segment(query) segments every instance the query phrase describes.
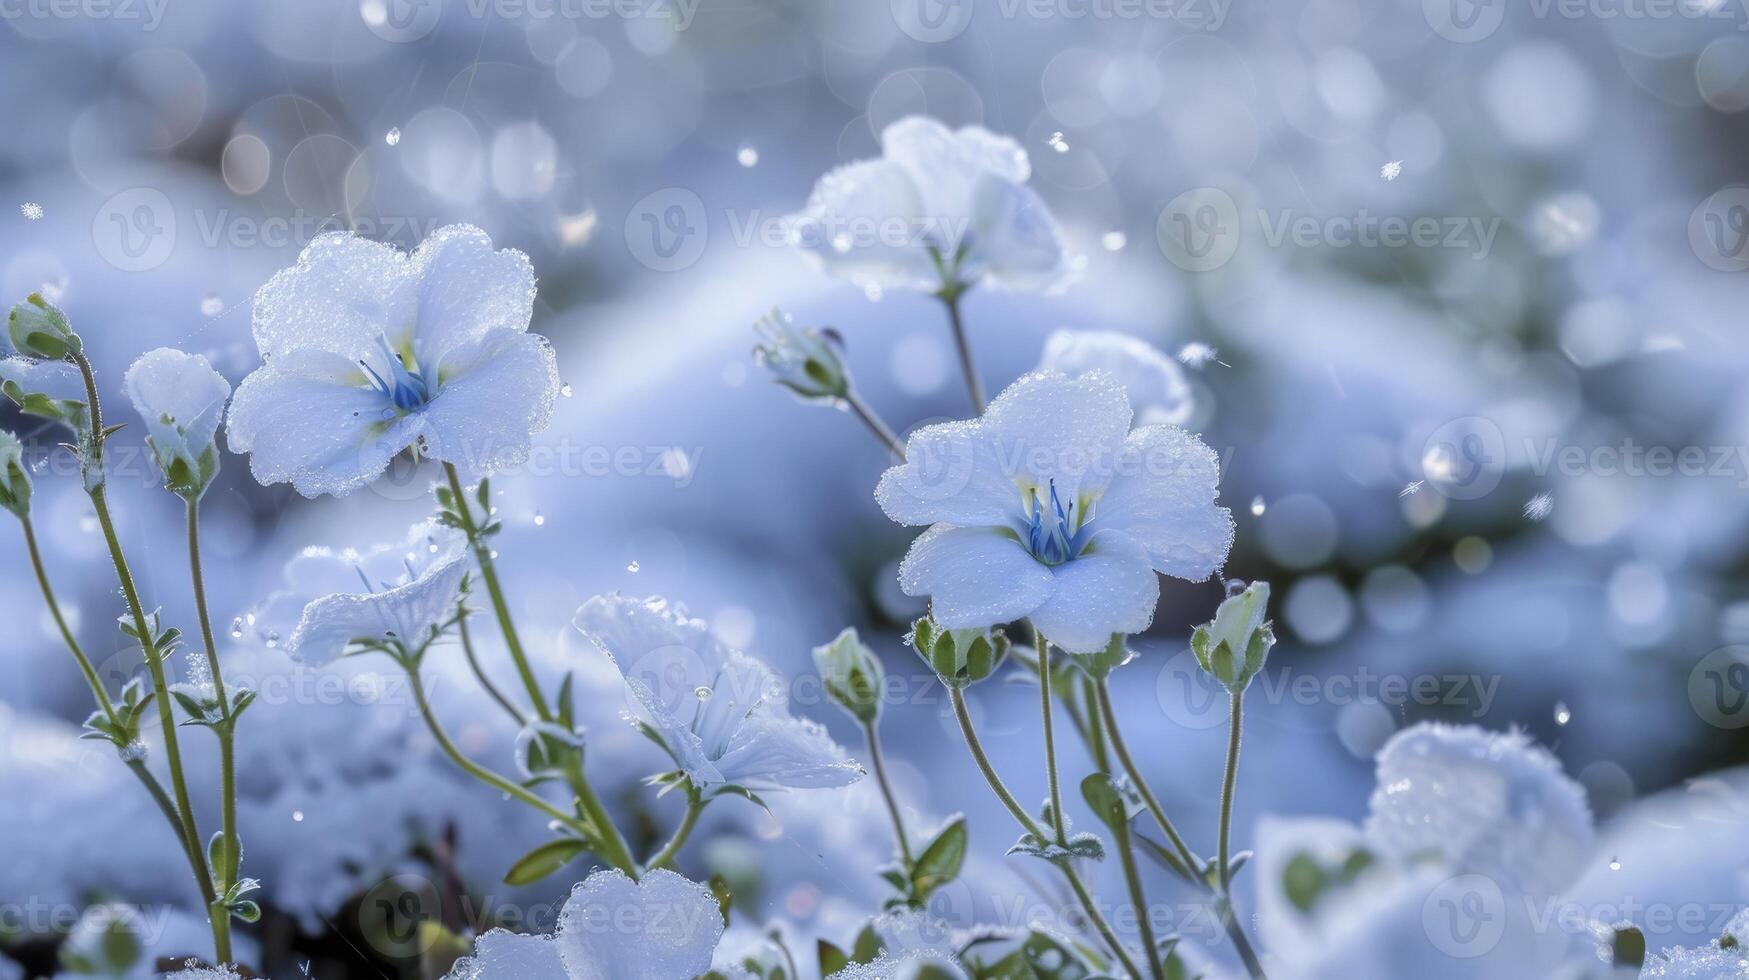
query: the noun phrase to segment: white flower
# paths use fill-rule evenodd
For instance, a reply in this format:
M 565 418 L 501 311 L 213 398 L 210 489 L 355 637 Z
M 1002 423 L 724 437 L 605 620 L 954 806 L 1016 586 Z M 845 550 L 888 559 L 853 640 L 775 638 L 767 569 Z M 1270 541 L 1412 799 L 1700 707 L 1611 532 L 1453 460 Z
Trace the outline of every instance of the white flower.
M 1422 723 L 1395 735 L 1378 754 L 1378 785 L 1372 796 L 1366 834 L 1370 844 L 1400 862 L 1435 855 L 1455 872 L 1486 875 L 1510 891 L 1541 897 L 1557 895 L 1577 880 L 1594 846 L 1594 828 L 1582 788 L 1564 775 L 1557 760 L 1522 733 L 1492 733 L 1479 728 Z
M 139 357 L 126 372 L 123 380 L 130 399 L 145 423 L 149 444 L 170 488 L 177 493 L 199 493 L 210 483 L 218 468 L 218 452 L 214 442 L 232 386 L 203 357 L 169 348 L 158 348 Z
M 1649 958 L 1639 976 L 1640 980 L 1749 980 L 1749 960 L 1744 957 L 1740 949 L 1721 949 L 1716 946 L 1696 948 L 1677 948 L 1664 951 Z
M 931 597 L 933 617 L 945 629 L 980 628 L 1028 617 L 1050 640 L 1073 654 L 1103 651 L 1114 633 L 1138 633 L 1150 624 L 1159 592 L 1155 571 L 1197 582 L 1223 566 L 1233 538 L 1230 512 L 1213 504 L 1219 477 L 1219 459 L 1196 436 L 1172 426 L 1146 426 L 1130 431 L 1131 414 L 1122 385 L 1100 371 L 1073 378 L 1042 371 L 1023 377 L 998 396 L 981 419 L 928 426 L 910 435 L 906 461 L 883 474 L 875 496 L 890 519 L 905 525 L 932 525 L 912 546 L 900 567 L 900 583 L 907 595 Z
M 466 538 L 460 532 L 429 520 L 413 525 L 403 543 L 378 547 L 365 553 L 314 548 L 306 549 L 287 564 L 284 575 L 288 588 L 272 595 L 251 613 L 257 633 L 270 645 L 283 644 L 287 652 L 301 662 L 320 665 L 339 657 L 355 639 L 396 640 L 417 650 L 455 612 L 462 580 L 468 569 Z
M 556 933 L 551 937 L 518 935 L 495 929 L 479 937 L 473 957 L 459 961 L 448 976 L 453 980 L 685 980 L 710 970 L 713 952 L 724 930 L 720 907 L 708 888 L 667 870 L 649 871 L 636 882 L 618 870 L 603 870 L 576 886 L 562 908 Z
M 790 217 L 792 240 L 828 273 L 866 286 L 936 291 L 961 288 L 982 282 L 1009 289 L 1045 290 L 1064 282 L 1069 266 L 1053 219 L 1039 196 L 1025 185 L 1031 169 L 1026 153 L 1015 141 L 974 126 L 952 131 L 933 119 L 909 116 L 888 126 L 881 135 L 883 157 L 852 163 L 827 173 L 817 184 L 804 211 Z
M 612 595 L 593 597 L 578 610 L 573 624 L 611 658 L 645 713 L 647 725 L 693 784 L 707 797 L 723 791 L 840 787 L 855 781 L 863 773 L 817 723 L 788 714 L 783 681 L 760 661 L 728 647 L 712 635 L 705 623 L 657 598 L 641 600 Z
M 250 453 L 253 474 L 263 484 L 289 481 L 304 496 L 346 493 L 375 479 L 397 453 L 413 445 L 424 455 L 480 471 L 522 462 L 528 455 L 531 435 L 548 424 L 558 387 L 554 354 L 543 337 L 527 333 L 536 286 L 527 257 L 513 250 L 494 251 L 485 233 L 469 225 L 440 228 L 410 255 L 348 233 L 322 234 L 304 250 L 296 266 L 278 272 L 255 297 L 254 336 L 265 363 L 241 383 L 232 402 L 228 432 L 232 451 Z
M 1111 331 L 1077 331 L 1062 329 L 1053 332 L 1046 340 L 1039 368 L 1074 376 L 1100 369 L 1118 380 L 1125 388 L 1138 424 L 1183 424 L 1191 417 L 1194 407 L 1191 390 L 1179 365 L 1153 346 L 1135 337 Z

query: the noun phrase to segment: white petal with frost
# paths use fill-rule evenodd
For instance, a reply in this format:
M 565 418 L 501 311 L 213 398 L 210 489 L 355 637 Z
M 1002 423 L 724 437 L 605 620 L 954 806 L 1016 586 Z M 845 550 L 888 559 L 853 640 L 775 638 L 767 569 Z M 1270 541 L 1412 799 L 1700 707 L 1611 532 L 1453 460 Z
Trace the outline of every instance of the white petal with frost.
M 919 187 L 905 169 L 890 161 L 876 159 L 852 163 L 829 172 L 819 180 L 804 210 L 786 219 L 793 243 L 826 273 L 866 286 L 928 290 L 940 286 L 940 273 L 922 238 L 933 226 Z
M 86 396 L 82 376 L 77 367 L 64 361 L 47 361 L 18 356 L 0 358 L 0 384 L 16 387 L 22 395 L 39 394 L 58 400 L 85 402 Z
M 1046 339 L 1039 368 L 1074 376 L 1097 370 L 1105 372 L 1124 386 L 1139 425 L 1182 424 L 1190 417 L 1193 407 L 1192 392 L 1178 363 L 1148 343 L 1136 337 L 1112 331 L 1084 330 L 1057 330 Z
M 1050 569 L 1033 559 L 1006 529 L 981 527 L 959 528 L 939 525 L 926 531 L 912 545 L 898 569 L 901 587 L 907 595 L 932 597 L 932 615 L 937 623 L 949 629 L 970 628 L 1008 622 L 1031 614 L 1049 599 L 1056 585 Z
M 169 348 L 157 348 L 137 358 L 124 375 L 124 385 L 136 411 L 140 414 L 161 458 L 171 455 L 186 456 L 191 465 L 215 438 L 231 388 L 227 380 L 212 368 L 206 357 Z
M 285 650 L 300 662 L 324 664 L 341 655 L 352 641 L 362 639 L 397 639 L 409 645 L 424 643 L 433 629 L 454 614 L 462 581 L 468 569 L 466 540 L 459 532 L 430 520 L 414 525 L 403 544 L 375 551 L 370 559 L 354 554 L 341 559 L 355 571 L 355 579 L 348 590 L 314 597 L 304 605 L 295 627 L 286 637 Z M 292 563 L 302 573 L 309 573 L 326 560 L 307 551 Z M 399 558 L 400 569 L 391 577 L 371 578 L 373 572 L 381 573 L 386 559 Z M 339 573 L 330 567 L 324 570 L 324 578 Z
M 472 956 L 458 961 L 447 975 L 447 980 L 565 980 L 566 974 L 559 955 L 559 944 L 550 936 L 517 934 L 504 929 L 493 929 L 479 936 Z
M 476 472 L 517 465 L 528 460 L 532 433 L 546 428 L 552 417 L 559 384 L 555 354 L 549 342 L 539 335 L 501 331 L 452 350 L 441 363 L 440 376 L 444 380 L 437 395 L 423 411 L 425 448 L 432 458 L 454 462 Z
M 561 912 L 556 940 L 568 980 L 681 980 L 707 971 L 724 927 L 719 904 L 708 888 L 667 870 L 652 870 L 635 882 L 619 870 L 598 871 L 573 890 Z
M 1233 541 L 1234 527 L 1229 510 L 1215 505 L 1221 468 L 1216 454 L 1195 435 L 1172 426 L 1147 426 L 1130 433 L 1114 466 L 1115 474 L 1099 499 L 1094 514 L 1099 529 L 1120 531 L 1146 549 L 1156 571 L 1190 581 L 1202 581 L 1218 571 L 1225 563 Z
M 1104 532 L 1095 536 L 1090 552 L 1052 569 L 1053 585 L 1051 597 L 1029 615 L 1032 622 L 1050 642 L 1071 653 L 1092 654 L 1106 649 L 1113 634 L 1131 634 L 1145 631 L 1151 623 L 1159 594 L 1158 578 L 1150 566 L 1146 552 L 1117 532 Z

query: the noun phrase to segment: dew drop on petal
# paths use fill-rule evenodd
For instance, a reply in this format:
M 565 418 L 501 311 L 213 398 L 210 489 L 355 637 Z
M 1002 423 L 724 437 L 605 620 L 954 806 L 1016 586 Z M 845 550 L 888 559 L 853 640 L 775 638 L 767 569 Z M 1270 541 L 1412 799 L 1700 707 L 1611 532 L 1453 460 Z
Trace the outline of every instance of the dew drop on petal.
M 560 389 L 560 392 L 563 397 L 568 398 L 573 397 L 574 391 L 570 383 L 563 383 Z
M 1239 578 L 1228 579 L 1224 584 L 1225 592 L 1228 597 L 1233 597 L 1239 595 L 1245 591 L 1248 586 L 1244 580 Z
M 710 700 L 714 692 L 709 686 L 700 685 L 694 689 L 694 697 L 701 702 Z
M 384 138 L 386 144 L 392 147 L 399 144 L 401 137 L 401 133 L 397 126 L 388 130 L 385 134 Z

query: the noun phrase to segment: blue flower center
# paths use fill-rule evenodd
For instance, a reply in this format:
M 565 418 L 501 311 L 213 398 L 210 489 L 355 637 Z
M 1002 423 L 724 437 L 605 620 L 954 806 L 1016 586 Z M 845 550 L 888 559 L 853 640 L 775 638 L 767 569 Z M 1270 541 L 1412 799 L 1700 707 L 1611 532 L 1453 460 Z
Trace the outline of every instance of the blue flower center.
M 379 337 L 379 345 L 387 366 L 387 377 L 379 373 L 363 359 L 358 362 L 367 374 L 372 388 L 385 396 L 398 411 L 405 412 L 411 411 L 427 403 L 432 395 L 430 385 L 417 366 L 410 370 L 399 353 L 394 351 L 385 337 Z
M 1072 501 L 1065 507 L 1052 480 L 1049 484 L 1049 503 L 1045 505 L 1038 487 L 1027 488 L 1026 496 L 1029 515 L 1024 542 L 1029 553 L 1043 564 L 1054 566 L 1069 561 L 1084 550 L 1091 535 L 1092 522 L 1084 506 L 1078 507 L 1078 501 Z

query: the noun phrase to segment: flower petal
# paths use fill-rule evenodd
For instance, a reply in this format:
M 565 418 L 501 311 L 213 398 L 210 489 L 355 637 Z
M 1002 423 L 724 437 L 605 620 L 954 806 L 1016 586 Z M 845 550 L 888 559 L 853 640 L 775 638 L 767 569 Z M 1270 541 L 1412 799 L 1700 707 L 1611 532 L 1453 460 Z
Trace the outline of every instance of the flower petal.
M 1065 502 L 1079 494 L 1099 492 L 1111 478 L 1111 466 L 1128 433 L 1132 415 L 1125 392 L 1118 380 L 1097 372 L 1074 378 L 1051 372 L 1034 372 L 1015 381 L 992 402 L 983 420 L 984 435 L 1015 487 L 1043 489 L 1052 482 Z
M 832 739 L 824 727 L 811 720 L 793 717 L 777 706 L 766 706 L 749 713 L 729 741 L 728 749 L 715 761 L 724 781 L 753 790 L 845 787 L 861 777 L 864 771 L 849 759 L 845 750 Z
M 528 459 L 533 434 L 545 428 L 552 418 L 559 387 L 555 354 L 544 336 L 502 329 L 456 348 L 441 361 L 437 395 L 416 413 L 422 418 L 426 452 L 432 457 L 481 473 L 522 463 Z
M 498 330 L 525 332 L 531 320 L 537 285 L 528 256 L 516 249 L 495 250 L 487 233 L 473 225 L 448 225 L 428 236 L 409 257 L 407 274 L 415 283 L 416 322 L 415 331 L 421 361 L 435 363 L 450 352 Z
M 709 889 L 672 872 L 660 869 L 647 872 L 637 883 L 617 869 L 598 871 L 573 889 L 560 914 L 557 941 L 567 980 L 670 980 L 697 975 L 709 970 L 714 949 L 724 930 L 720 907 Z
M 1066 284 L 1073 274 L 1054 219 L 1041 198 L 1028 186 L 985 177 L 974 186 L 971 219 L 971 248 L 961 267 L 963 279 L 985 282 L 995 287 L 1029 291 L 1049 291 Z
M 1092 511 L 1097 529 L 1119 531 L 1145 548 L 1156 571 L 1191 581 L 1205 580 L 1224 565 L 1233 541 L 1234 527 L 1229 510 L 1214 505 L 1220 474 L 1220 461 L 1216 454 L 1194 434 L 1172 426 L 1145 426 L 1130 434 L 1114 467 L 1115 475 Z
M 941 286 L 941 274 L 928 249 L 940 215 L 927 210 L 917 184 L 904 168 L 890 161 L 877 159 L 852 163 L 826 173 L 816 185 L 804 210 L 787 218 L 791 241 L 828 274 L 862 284 L 882 287 L 933 290 Z
M 250 454 L 251 471 L 263 485 L 289 481 L 306 498 L 326 493 L 341 495 L 370 482 L 385 469 L 391 459 L 415 440 L 425 424 L 418 412 L 398 419 L 378 392 L 359 386 L 357 368 L 340 355 L 316 350 L 297 350 L 277 356 L 240 383 L 231 404 L 226 436 L 231 451 Z
M 899 573 L 902 590 L 910 596 L 931 596 L 932 615 L 941 626 L 952 629 L 984 627 L 1004 623 L 1029 615 L 1050 597 L 1054 584 L 1050 570 L 1033 559 L 1015 539 L 999 529 L 983 527 L 957 528 L 939 524 L 918 537 L 901 563 Z
M 1123 384 L 1139 424 L 1180 424 L 1190 416 L 1193 406 L 1191 390 L 1178 363 L 1148 343 L 1136 337 L 1113 331 L 1063 329 L 1054 332 L 1046 339 L 1039 368 L 1077 376 L 1096 370 L 1105 372 Z
M 550 936 L 517 934 L 500 928 L 490 930 L 477 938 L 473 955 L 458 961 L 447 975 L 446 980 L 556 980 L 565 976 L 557 942 Z
M 969 216 L 972 212 L 976 186 L 985 175 L 1013 185 L 1026 182 L 1031 171 L 1025 151 L 1013 140 L 978 127 L 966 127 L 954 133 L 934 118 L 910 116 L 888 125 L 881 134 L 883 156 L 904 168 L 925 193 L 928 212 L 938 216 Z
M 352 641 L 360 639 L 396 639 L 413 646 L 429 641 L 433 630 L 454 614 L 468 563 L 457 556 L 406 583 L 384 591 L 365 593 L 345 593 L 323 596 L 309 603 L 284 648 L 299 662 L 315 665 L 326 664 L 342 654 Z
M 19 396 L 38 394 L 55 400 L 85 402 L 86 394 L 79 369 L 67 361 L 45 361 L 26 357 L 16 356 L 0 358 L 0 384 L 10 389 L 15 386 Z
M 1021 509 L 1021 495 L 996 446 L 987 438 L 981 421 L 960 421 L 927 426 L 914 431 L 907 440 L 905 462 L 887 469 L 876 487 L 875 498 L 889 518 L 901 524 L 917 526 L 946 522 L 957 525 L 1005 526 L 1015 520 Z
M 1131 634 L 1145 631 L 1152 621 L 1159 594 L 1158 579 L 1143 548 L 1114 531 L 1095 534 L 1088 552 L 1052 569 L 1055 586 L 1050 598 L 1029 615 L 1031 620 L 1050 642 L 1071 653 L 1090 654 L 1106 649 L 1114 633 Z
M 215 437 L 231 387 L 228 381 L 212 367 L 205 357 L 169 348 L 158 348 L 139 356 L 124 374 L 124 385 L 131 401 L 155 439 L 173 439 L 198 453 Z
M 351 362 L 376 352 L 378 339 L 395 326 L 412 323 L 415 310 L 412 293 L 403 287 L 407 280 L 406 256 L 393 246 L 360 237 L 348 231 L 320 234 L 302 251 L 295 265 L 280 271 L 255 293 L 253 330 L 258 350 L 267 359 L 296 349 L 319 350 L 337 354 Z

